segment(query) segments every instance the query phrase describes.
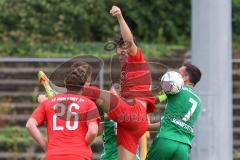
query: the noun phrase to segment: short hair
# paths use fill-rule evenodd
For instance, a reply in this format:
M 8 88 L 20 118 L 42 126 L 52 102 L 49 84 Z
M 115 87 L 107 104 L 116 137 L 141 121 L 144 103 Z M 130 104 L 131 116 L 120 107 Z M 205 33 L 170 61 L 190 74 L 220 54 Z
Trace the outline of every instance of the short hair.
M 83 86 L 91 76 L 92 72 L 92 68 L 91 67 L 88 63 L 84 62 L 80 61 L 82 62 L 76 62 L 70 67 L 70 71 L 65 75 L 65 88 L 66 86 L 67 90 L 74 91 L 79 91 L 81 90 Z
M 201 72 L 199 68 L 194 65 L 190 64 L 191 63 L 187 63 L 182 65 L 186 67 L 185 70 L 189 77 L 190 82 L 193 83 L 194 86 L 200 81 L 201 77 Z
M 114 41 L 117 46 L 117 47 L 121 47 L 125 42 L 122 36 L 120 35 L 118 35 L 114 40 Z M 135 36 L 134 38 L 133 36 L 133 41 L 137 46 L 136 40 Z
M 114 41 L 117 46 L 118 47 L 122 45 L 123 45 L 124 41 L 122 37 L 123 36 L 117 36 L 114 40 Z

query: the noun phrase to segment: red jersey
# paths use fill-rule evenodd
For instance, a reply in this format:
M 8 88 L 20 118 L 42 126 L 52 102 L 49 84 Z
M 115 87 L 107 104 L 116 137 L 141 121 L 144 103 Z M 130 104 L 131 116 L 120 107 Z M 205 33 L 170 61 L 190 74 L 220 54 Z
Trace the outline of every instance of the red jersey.
M 155 111 L 155 105 L 154 98 L 151 92 L 151 88 L 152 80 L 150 70 L 148 64 L 145 60 L 140 49 L 138 49 L 136 55 L 134 56 L 129 55 L 128 57 L 128 61 L 121 69 L 121 79 L 120 86 L 121 84 L 121 89 L 120 93 L 122 97 L 127 98 L 136 98 L 142 100 L 147 101 L 148 105 L 147 110 L 148 113 Z
M 37 122 L 40 126 L 45 120 L 48 136 L 47 151 L 46 155 L 46 159 L 52 159 L 49 157 L 60 156 L 67 158 L 71 156 L 79 157 L 79 159 L 91 159 L 92 153 L 91 148 L 86 144 L 85 139 L 86 134 L 88 129 L 87 123 L 97 121 L 99 117 L 98 111 L 94 102 L 87 98 L 83 96 L 78 95 L 71 93 L 65 93 L 63 94 L 59 94 L 50 99 L 47 100 L 40 104 L 34 112 L 33 112 L 32 116 Z

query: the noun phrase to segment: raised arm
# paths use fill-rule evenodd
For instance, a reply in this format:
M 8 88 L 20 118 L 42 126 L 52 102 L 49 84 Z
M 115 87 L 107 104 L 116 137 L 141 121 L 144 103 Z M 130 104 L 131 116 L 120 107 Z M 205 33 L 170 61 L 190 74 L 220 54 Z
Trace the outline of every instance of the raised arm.
M 120 27 L 121 34 L 124 41 L 132 42 L 130 43 L 132 44 L 130 50 L 129 48 L 129 53 L 131 56 L 135 56 L 137 52 L 137 47 L 134 41 L 134 39 L 132 33 L 125 20 L 124 19 L 124 18 L 119 7 L 115 6 L 112 6 L 112 10 L 111 8 L 110 12 L 113 16 L 117 17 L 118 22 Z

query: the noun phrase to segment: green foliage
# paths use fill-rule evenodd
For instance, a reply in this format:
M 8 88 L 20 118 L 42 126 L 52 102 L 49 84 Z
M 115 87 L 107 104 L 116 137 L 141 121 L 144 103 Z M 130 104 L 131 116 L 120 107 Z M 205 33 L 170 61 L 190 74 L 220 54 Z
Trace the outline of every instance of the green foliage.
M 138 42 L 158 44 L 181 44 L 181 46 L 188 46 L 190 43 L 191 21 L 191 1 L 186 0 L 182 1 L 168 0 L 123 0 L 119 1 L 115 0 L 103 0 L 99 1 L 89 0 L 0 0 L 0 56 L 15 56 L 54 57 L 59 55 L 63 57 L 69 57 L 81 53 L 87 53 L 101 55 L 105 58 L 105 52 L 102 48 L 102 43 L 97 43 L 89 44 L 93 41 L 106 42 L 113 39 L 119 32 L 119 28 L 115 18 L 110 15 L 109 11 L 112 5 L 118 5 L 122 10 L 124 16 Z M 234 46 L 238 47 L 240 39 L 240 0 L 232 0 L 232 13 L 233 36 Z M 163 55 L 167 53 L 159 54 L 156 52 L 167 52 L 165 45 L 156 45 L 155 49 L 146 51 L 150 55 Z M 157 48 L 161 50 L 154 50 Z
M 18 127 L 14 126 L 16 127 L 11 127 L 1 128 L 0 131 L 0 144 L 1 152 L 5 152 L 3 151 L 10 152 L 19 152 L 34 151 L 35 149 L 39 149 L 41 150 L 37 150 L 38 152 L 43 150 L 40 149 L 39 146 L 33 139 L 30 135 L 25 128 Z M 101 138 L 100 136 L 96 138 L 94 142 L 97 143 L 101 142 Z M 47 139 L 47 135 L 45 131 L 44 133 L 42 133 L 44 138 Z
M 143 51 L 144 55 L 145 55 L 150 58 L 158 58 L 168 56 L 172 56 L 170 55 L 175 54 L 180 50 L 185 50 L 186 48 L 186 46 L 182 45 L 176 45 L 160 44 L 147 44 L 145 43 L 141 44 L 140 42 L 140 47 Z
M 9 150 L 17 152 L 22 151 L 20 150 L 24 148 L 19 147 L 19 145 L 25 145 L 33 143 L 33 140 L 29 135 L 25 129 L 18 127 L 11 127 L 7 128 L 2 128 L 0 131 L 0 147 L 2 151 L 9 151 Z
M 145 1 L 133 0 L 128 3 L 125 1 L 121 1 L 120 7 L 122 8 L 123 12 L 126 16 L 126 20 L 129 22 L 130 26 L 133 26 L 134 35 L 145 41 L 152 42 L 178 43 L 183 42 L 188 43 L 190 36 L 190 27 L 191 1 L 183 1 L 167 0 L 169 1 L 161 0 L 162 1 L 156 0 L 151 0 Z
M 1 132 L 0 137 L 0 141 L 2 142 L 6 141 L 13 142 L 11 141 L 16 141 L 16 140 L 20 142 L 28 142 L 31 138 L 27 132 L 28 131 L 24 128 L 16 127 L 10 127 L 8 128 L 2 128 L 0 131 Z
M 240 24 L 240 0 L 232 0 L 232 19 L 233 35 L 233 47 L 236 48 L 240 48 L 240 43 L 239 45 L 240 39 L 240 26 L 239 28 Z
M 88 54 L 93 55 L 98 57 L 107 58 L 111 57 L 115 52 L 115 50 L 111 51 L 105 51 L 103 46 L 107 43 L 99 42 L 51 42 L 47 43 L 39 42 L 31 43 L 31 44 L 23 42 L 21 43 L 15 43 L 12 41 L 8 41 L 8 43 L 0 44 L 0 56 L 13 56 L 17 55 L 19 57 L 71 57 Z M 186 47 L 182 45 L 160 44 L 156 44 L 140 43 L 139 46 L 143 51 L 145 56 L 152 57 L 160 57 L 169 55 L 176 52 L 178 50 L 180 50 L 186 48 Z
M 88 0 L 10 0 L 1 0 L 0 5 L 1 12 L 0 19 L 0 31 L 3 42 L 9 39 L 12 39 L 18 43 L 24 41 L 29 44 L 33 41 L 43 41 L 47 42 L 54 41 L 104 41 L 114 38 L 119 31 L 116 19 L 109 14 L 112 5 L 115 4 L 120 6 L 124 15 L 134 34 L 140 41 L 176 43 L 184 41 L 188 43 L 190 36 L 190 1 L 175 1 L 173 0 L 165 1 L 147 0 L 149 1 L 137 0 L 123 0 L 119 1 L 111 0 L 102 0 L 100 1 Z

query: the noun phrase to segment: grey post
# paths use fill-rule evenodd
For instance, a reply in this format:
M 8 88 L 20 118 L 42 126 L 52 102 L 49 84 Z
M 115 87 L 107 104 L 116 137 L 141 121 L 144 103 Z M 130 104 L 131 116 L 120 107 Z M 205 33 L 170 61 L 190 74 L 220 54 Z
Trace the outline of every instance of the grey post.
M 202 111 L 195 129 L 196 135 L 193 145 L 191 159 L 196 160 L 233 160 L 232 123 L 232 74 L 231 61 L 232 57 L 231 50 L 231 0 L 192 0 L 192 63 L 198 66 L 202 71 L 203 76 L 201 81 L 197 86 L 197 91 L 203 102 Z

